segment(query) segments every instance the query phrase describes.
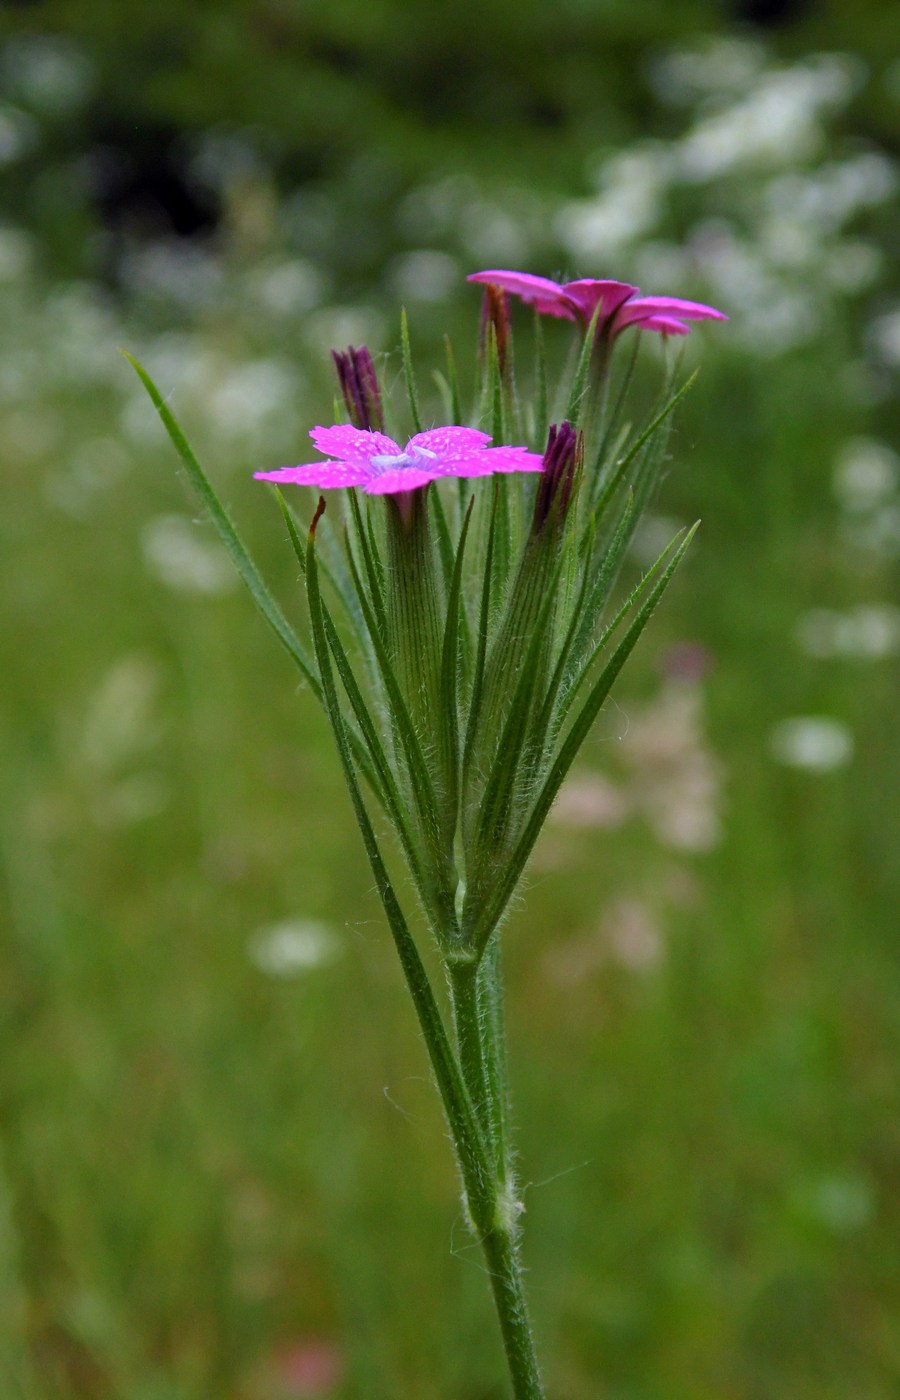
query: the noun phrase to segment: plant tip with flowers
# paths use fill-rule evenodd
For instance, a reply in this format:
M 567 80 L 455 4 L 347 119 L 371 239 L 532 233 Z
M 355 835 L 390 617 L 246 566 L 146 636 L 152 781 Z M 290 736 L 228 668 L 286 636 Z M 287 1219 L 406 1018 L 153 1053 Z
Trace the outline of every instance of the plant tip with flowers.
M 552 803 L 596 718 L 688 548 L 694 529 L 681 532 L 630 589 L 619 586 L 634 531 L 659 482 L 673 409 L 688 387 L 667 347 L 696 321 L 728 319 L 715 308 L 673 297 L 643 296 L 631 283 L 590 279 L 561 283 L 530 274 L 490 269 L 468 279 L 484 286 L 472 408 L 465 413 L 449 341 L 440 423 L 424 426 L 405 313 L 399 336 L 406 404 L 386 401 L 374 359 L 365 346 L 332 352 L 346 421 L 310 430 L 318 460 L 255 473 L 277 488 L 277 502 L 303 579 L 309 622 L 306 638 L 292 625 L 267 586 L 170 410 L 145 370 L 132 359 L 198 493 L 254 600 L 327 714 L 364 847 L 425 1041 L 459 1166 L 466 1219 L 484 1252 L 515 1400 L 542 1400 L 544 1392 L 534 1348 L 520 1260 L 520 1200 L 515 1177 L 504 1042 L 501 931 Z M 656 332 L 666 349 L 658 400 L 640 421 L 631 421 L 629 405 L 641 330 Z M 533 309 L 533 370 L 525 387 L 515 368 L 513 297 Z M 543 315 L 573 323 L 570 367 L 554 377 L 540 329 Z M 411 880 L 415 907 L 407 907 L 378 833 L 386 821 Z M 434 984 L 422 953 L 422 936 L 434 939 L 446 985 Z M 617 349 L 620 334 L 634 329 L 630 353 Z

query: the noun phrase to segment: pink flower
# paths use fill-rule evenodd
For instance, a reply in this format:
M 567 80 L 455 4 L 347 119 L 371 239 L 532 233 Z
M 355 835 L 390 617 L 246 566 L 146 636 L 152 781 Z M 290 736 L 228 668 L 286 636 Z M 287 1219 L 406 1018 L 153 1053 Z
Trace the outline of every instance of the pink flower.
M 687 335 L 690 328 L 687 322 L 706 319 L 727 320 L 727 316 L 717 309 L 700 303 L 672 297 L 641 297 L 639 288 L 630 284 L 607 280 L 583 279 L 563 284 L 538 276 L 506 270 L 490 270 L 469 275 L 467 280 L 498 287 L 532 305 L 541 313 L 572 320 L 580 319 L 587 325 L 600 306 L 599 328 L 612 338 L 631 325 L 665 334 Z
M 321 1400 L 334 1394 L 344 1372 L 344 1363 L 341 1354 L 333 1344 L 325 1340 L 307 1339 L 287 1348 L 276 1356 L 274 1369 L 278 1395 L 287 1400 Z
M 403 448 L 384 434 L 344 425 L 314 428 L 310 434 L 317 449 L 333 459 L 255 474 L 256 478 L 281 483 L 308 485 L 323 489 L 342 487 L 361 487 L 369 494 L 391 494 L 409 492 L 441 477 L 479 477 L 498 472 L 541 471 L 543 458 L 520 447 L 504 446 L 488 447 L 490 436 L 475 429 L 453 426 L 433 429 L 414 435 Z

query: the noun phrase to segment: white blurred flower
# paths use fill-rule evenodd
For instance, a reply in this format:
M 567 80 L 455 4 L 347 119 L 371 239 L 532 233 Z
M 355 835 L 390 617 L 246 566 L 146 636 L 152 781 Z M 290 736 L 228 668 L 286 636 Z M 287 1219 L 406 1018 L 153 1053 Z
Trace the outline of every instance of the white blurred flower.
M 491 266 L 514 266 L 528 261 L 530 245 L 526 222 L 518 213 L 506 204 L 495 204 L 483 198 L 476 198 L 465 205 L 458 213 L 459 236 L 467 253 L 476 261 Z
M 315 920 L 298 918 L 279 922 L 258 929 L 250 938 L 247 954 L 258 969 L 273 977 L 285 978 L 333 963 L 339 955 L 341 945 L 328 925 Z
M 37 125 L 33 118 L 18 108 L 8 104 L 0 104 L 0 167 L 11 164 L 30 152 L 37 143 L 38 133 Z
M 574 257 L 588 261 L 611 256 L 637 240 L 655 225 L 661 214 L 663 200 L 671 182 L 671 151 L 660 143 L 646 143 L 604 161 L 598 173 L 599 194 L 590 199 L 572 202 L 562 208 L 555 220 L 558 236 Z
M 129 289 L 140 294 L 169 298 L 186 307 L 193 308 L 208 304 L 222 284 L 222 267 L 211 255 L 198 247 L 186 245 L 184 240 L 160 240 L 153 243 L 132 246 L 121 259 L 121 274 Z
M 160 441 L 164 431 L 161 426 L 157 411 L 144 390 L 135 388 L 127 397 L 119 413 L 119 426 L 126 437 L 139 446 Z
M 435 250 L 423 249 L 403 254 L 393 260 L 389 266 L 386 276 L 387 283 L 394 295 L 402 301 L 439 301 L 445 299 L 461 281 L 461 272 L 457 260 L 448 254 Z
M 30 106 L 50 115 L 61 116 L 78 107 L 88 95 L 93 83 L 93 66 L 84 51 L 72 40 L 60 35 L 40 34 L 24 34 L 13 39 L 6 45 L 2 61 L 4 85 Z
M 848 55 L 821 55 L 792 66 L 764 73 L 750 94 L 699 121 L 678 145 L 677 154 L 681 176 L 687 183 L 702 183 L 743 170 L 780 168 L 812 158 L 821 148 L 824 138 L 822 118 L 828 111 L 840 108 L 849 100 L 859 79 L 859 68 Z
M 876 352 L 883 361 L 893 367 L 900 367 L 900 308 L 895 307 L 874 320 L 869 328 L 869 339 Z
M 894 493 L 900 481 L 900 459 L 888 445 L 877 439 L 865 437 L 855 437 L 846 441 L 840 449 L 834 469 L 833 488 L 838 501 L 848 511 L 859 513 L 871 510 L 887 502 Z
M 779 218 L 788 218 L 805 226 L 820 241 L 826 235 L 837 231 L 862 209 L 878 205 L 891 197 L 898 187 L 897 164 L 881 151 L 869 151 L 849 159 L 828 162 L 809 172 L 792 171 L 769 181 L 763 192 L 764 202 L 772 215 Z
M 643 899 L 627 892 L 613 898 L 605 909 L 596 927 L 586 933 L 557 942 L 542 956 L 542 965 L 548 978 L 562 986 L 576 986 L 599 972 L 612 961 L 635 973 L 649 973 L 661 963 L 664 953 L 664 932 L 658 913 Z
M 845 766 L 852 757 L 854 746 L 853 735 L 847 725 L 830 717 L 820 716 L 799 716 L 786 719 L 775 725 L 769 736 L 769 747 L 774 758 L 786 766 L 824 773 Z
M 652 63 L 649 70 L 650 84 L 660 99 L 675 104 L 688 104 L 711 94 L 723 93 L 729 96 L 747 91 L 757 79 L 766 64 L 766 53 L 763 45 L 746 39 L 718 38 L 695 49 L 673 50 Z
M 33 240 L 24 230 L 8 225 L 0 225 L 0 282 L 15 282 L 22 278 L 29 269 L 33 258 Z
M 230 437 L 240 434 L 255 435 L 277 416 L 295 418 L 296 402 L 302 387 L 296 368 L 274 357 L 245 362 L 233 367 L 206 391 L 206 407 L 218 432 Z
M 822 259 L 821 270 L 826 281 L 835 292 L 843 294 L 860 292 L 871 286 L 878 278 L 884 268 L 884 255 L 881 249 L 860 239 L 841 239 L 826 251 Z
M 142 554 L 149 571 L 164 584 L 177 591 L 190 592 L 211 596 L 219 596 L 231 592 L 236 582 L 236 573 L 222 546 L 216 540 L 204 538 L 195 524 L 188 517 L 168 514 L 153 518 L 145 524 L 141 533 Z
M 250 281 L 250 292 L 266 311 L 276 315 L 288 316 L 306 312 L 320 304 L 327 290 L 327 273 L 308 259 L 295 258 L 287 261 L 265 264 L 255 270 Z
M 703 698 L 700 686 L 677 681 L 666 682 L 657 698 L 632 716 L 620 746 L 633 776 L 628 791 L 643 813 L 645 819 L 663 846 L 678 850 L 700 852 L 712 849 L 721 837 L 721 765 L 705 742 L 703 732 Z
M 818 288 L 804 287 L 794 275 L 784 275 L 766 256 L 760 242 L 744 238 L 727 221 L 715 220 L 696 225 L 690 236 L 690 249 L 710 288 L 712 297 L 726 305 L 732 318 L 729 334 L 757 353 L 770 358 L 811 340 L 821 325 L 822 297 Z
M 632 804 L 628 796 L 607 778 L 598 773 L 576 773 L 566 780 L 552 809 L 551 818 L 555 824 L 578 828 L 595 828 L 610 829 L 620 826 L 630 813 Z
M 900 555 L 900 504 L 887 504 L 877 508 L 862 519 L 848 521 L 845 527 L 845 532 L 851 543 L 858 549 L 872 555 L 892 558 Z
M 868 1225 L 875 1214 L 877 1203 L 875 1192 L 870 1181 L 863 1176 L 855 1174 L 828 1175 L 802 1189 L 802 1202 L 811 1216 L 834 1233 L 841 1235 L 854 1233 Z
M 900 608 L 890 604 L 868 604 L 844 613 L 826 609 L 814 609 L 799 619 L 796 634 L 798 643 L 806 653 L 819 659 L 842 658 L 861 660 L 874 660 L 895 655 L 900 651 Z
M 53 505 L 78 518 L 84 517 L 91 509 L 97 496 L 114 485 L 127 469 L 129 458 L 117 439 L 100 437 L 77 444 L 72 450 L 62 470 L 54 470 L 43 483 L 43 496 Z
M 100 682 L 87 704 L 79 747 L 80 758 L 90 770 L 107 772 L 141 754 L 157 741 L 159 728 L 155 713 L 160 683 L 160 669 L 153 659 L 142 653 L 131 653 L 117 660 Z
M 612 957 L 623 966 L 634 972 L 648 972 L 658 966 L 662 960 L 664 949 L 663 931 L 653 910 L 643 900 L 633 897 L 620 897 L 610 905 L 603 919 L 602 932 Z
M 650 567 L 684 527 L 684 522 L 670 516 L 648 513 L 641 519 L 628 550 L 637 563 L 643 567 Z
M 320 309 L 305 319 L 303 326 L 304 339 L 308 348 L 316 354 L 326 353 L 332 349 L 353 345 L 365 344 L 370 346 L 382 339 L 384 324 L 383 318 L 374 308 L 346 306 Z

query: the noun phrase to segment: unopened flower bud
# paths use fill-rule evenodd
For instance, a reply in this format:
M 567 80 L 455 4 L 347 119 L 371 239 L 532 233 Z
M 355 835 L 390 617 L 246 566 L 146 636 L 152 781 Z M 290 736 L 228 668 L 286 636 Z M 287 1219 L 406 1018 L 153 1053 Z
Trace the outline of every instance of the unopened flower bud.
M 565 518 L 583 457 L 583 434 L 567 421 L 550 426 L 546 450 L 543 457 L 543 467 L 536 497 L 533 521 L 533 534 L 540 533 L 551 516 L 557 521 Z
M 383 432 L 384 428 L 380 389 L 374 364 L 368 349 L 364 346 L 357 349 L 351 346 L 346 352 L 331 351 L 337 372 L 343 399 L 352 425 L 358 429 Z

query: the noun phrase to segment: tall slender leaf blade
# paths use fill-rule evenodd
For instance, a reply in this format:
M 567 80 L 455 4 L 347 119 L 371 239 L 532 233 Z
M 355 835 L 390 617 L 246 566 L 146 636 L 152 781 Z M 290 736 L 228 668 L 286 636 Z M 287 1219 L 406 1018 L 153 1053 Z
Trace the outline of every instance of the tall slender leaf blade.
M 459 1144 L 461 1163 L 467 1194 L 476 1201 L 488 1195 L 489 1157 L 432 986 L 387 871 L 355 771 L 333 677 L 322 611 L 316 564 L 313 526 L 310 530 L 306 569 L 314 644 L 322 678 L 323 697 L 359 829 L 426 1044 L 455 1141 Z
M 665 570 L 596 681 L 564 739 L 534 804 L 514 850 L 484 907 L 475 935 L 479 943 L 489 938 L 506 909 L 560 787 L 613 685 L 667 587 L 697 529 L 696 524 L 679 546 Z
M 308 654 L 271 593 L 243 543 L 226 509 L 208 479 L 181 428 L 149 374 L 133 356 L 123 350 L 123 354 L 139 376 L 182 462 L 191 485 L 201 501 L 230 557 L 257 607 L 290 655 L 317 697 L 321 700 L 321 688 L 314 661 Z
M 403 368 L 410 408 L 411 416 L 416 434 L 423 431 L 412 359 L 407 313 L 404 307 L 401 311 L 401 340 Z

